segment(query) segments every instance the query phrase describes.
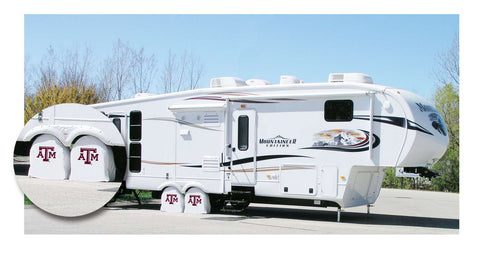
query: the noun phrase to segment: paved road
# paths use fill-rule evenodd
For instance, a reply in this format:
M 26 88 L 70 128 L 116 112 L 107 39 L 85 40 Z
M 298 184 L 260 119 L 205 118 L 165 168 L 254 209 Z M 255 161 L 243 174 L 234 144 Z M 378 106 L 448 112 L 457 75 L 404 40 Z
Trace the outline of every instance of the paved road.
M 156 234 L 160 233 L 173 234 L 459 234 L 459 195 L 451 193 L 382 189 L 380 196 L 368 217 L 366 213 L 366 207 L 347 208 L 342 213 L 342 223 L 336 223 L 336 208 L 322 208 L 252 204 L 244 214 L 227 214 L 219 213 L 204 215 L 160 212 L 158 201 L 152 201 L 147 204 L 139 206 L 134 203 L 117 203 L 86 216 L 74 218 L 61 218 L 46 213 L 32 206 L 25 206 L 25 234 L 61 234 L 65 233 L 96 234 Z
M 27 197 L 40 208 L 46 211 L 60 216 L 71 217 L 81 216 L 98 210 L 111 200 L 120 187 L 121 183 L 117 182 L 86 182 L 66 180 L 62 180 L 40 179 L 17 175 L 16 178 L 18 185 Z

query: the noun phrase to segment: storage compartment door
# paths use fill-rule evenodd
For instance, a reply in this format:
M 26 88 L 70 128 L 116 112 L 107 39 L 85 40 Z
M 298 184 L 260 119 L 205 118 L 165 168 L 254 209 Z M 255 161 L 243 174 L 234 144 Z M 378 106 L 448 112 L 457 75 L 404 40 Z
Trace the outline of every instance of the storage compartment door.
M 338 180 L 338 170 L 336 166 L 323 166 L 320 171 L 319 180 L 319 185 L 321 194 L 323 195 L 335 197 L 337 196 Z
M 313 165 L 284 164 L 283 164 L 280 169 L 280 177 L 281 191 L 283 194 L 302 195 L 316 195 L 317 191 L 316 187 L 317 175 L 316 167 Z

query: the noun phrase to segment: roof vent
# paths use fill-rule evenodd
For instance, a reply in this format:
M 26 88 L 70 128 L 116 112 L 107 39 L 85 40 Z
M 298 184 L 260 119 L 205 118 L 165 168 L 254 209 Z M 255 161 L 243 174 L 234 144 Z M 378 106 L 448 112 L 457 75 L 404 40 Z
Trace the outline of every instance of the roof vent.
M 232 77 L 220 77 L 216 78 L 212 78 L 210 82 L 210 86 L 211 88 L 224 87 L 229 87 L 246 86 L 246 83 L 242 80 L 240 78 Z
M 327 80 L 331 83 L 345 83 L 349 82 L 354 83 L 360 83 L 373 84 L 373 79 L 369 76 L 365 74 L 359 73 L 333 73 L 329 74 L 329 80 Z
M 296 84 L 303 83 L 303 81 L 298 79 L 297 77 L 293 76 L 286 75 L 282 75 L 280 78 L 280 84 Z
M 271 85 L 271 83 L 269 81 L 260 79 L 250 79 L 246 81 L 246 84 L 250 86 L 267 85 Z

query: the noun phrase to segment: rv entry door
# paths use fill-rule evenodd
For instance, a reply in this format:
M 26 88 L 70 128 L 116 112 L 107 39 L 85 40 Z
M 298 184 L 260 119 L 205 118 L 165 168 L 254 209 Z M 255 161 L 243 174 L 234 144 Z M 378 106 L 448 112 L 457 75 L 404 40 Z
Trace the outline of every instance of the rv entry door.
M 231 181 L 232 185 L 254 185 L 256 182 L 256 145 L 257 136 L 256 111 L 251 109 L 247 110 L 234 110 L 232 114 L 232 141 L 231 153 L 232 157 L 231 163 L 232 177 Z

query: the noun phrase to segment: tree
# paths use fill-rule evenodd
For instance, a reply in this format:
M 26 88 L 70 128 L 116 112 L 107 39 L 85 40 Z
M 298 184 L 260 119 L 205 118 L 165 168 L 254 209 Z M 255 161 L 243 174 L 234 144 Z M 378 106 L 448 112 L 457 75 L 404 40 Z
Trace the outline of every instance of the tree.
M 52 46 L 47 49 L 47 55 L 43 57 L 39 70 L 40 72 L 38 77 L 32 79 L 29 74 L 29 82 L 36 91 L 25 94 L 25 100 L 24 121 L 26 122 L 37 113 L 50 106 L 63 103 L 70 103 L 91 104 L 99 102 L 99 98 L 94 84 L 90 82 L 87 76 L 91 60 L 90 56 L 91 52 L 87 49 L 82 54 L 78 50 L 72 51 L 67 51 L 62 55 L 58 56 Z M 28 70 L 27 65 L 24 69 Z
M 435 190 L 459 192 L 459 154 L 460 144 L 459 113 L 459 78 L 460 74 L 459 65 L 459 40 L 458 34 L 454 37 L 450 49 L 437 57 L 437 68 L 435 73 L 437 80 L 440 86 L 437 87 L 433 100 L 437 109 L 444 119 L 449 135 L 450 142 L 447 150 L 443 157 L 437 162 L 433 169 L 440 173 L 440 177 L 432 179 L 432 186 Z
M 448 84 L 452 84 L 453 86 L 458 87 L 459 85 L 460 70 L 459 65 L 459 38 L 457 33 L 452 42 L 451 46 L 449 50 L 441 54 L 437 55 L 436 59 L 437 65 L 436 69 L 434 71 L 434 76 L 441 86 Z
M 136 93 L 149 92 L 151 85 L 156 74 L 158 69 L 157 65 L 157 61 L 154 55 L 146 56 L 144 52 L 144 48 L 141 48 L 139 51 L 132 50 L 132 79 L 133 91 L 136 95 Z
M 99 87 L 102 101 L 108 101 L 113 99 L 120 100 L 125 97 L 127 86 L 131 83 L 132 73 L 132 51 L 130 47 L 119 39 L 112 49 L 112 56 L 108 57 L 104 62 L 104 66 Z
M 456 87 L 451 84 L 447 84 L 442 87 L 437 88 L 434 98 L 435 106 L 444 119 L 449 135 L 450 142 L 447 150 L 443 157 L 436 163 L 433 169 L 439 172 L 440 177 L 432 179 L 434 189 L 444 191 L 448 191 L 459 192 L 459 149 L 460 145 L 459 137 L 460 139 L 459 120 L 459 92 L 458 87 Z
M 162 91 L 164 93 L 176 92 L 184 90 L 190 90 L 198 88 L 198 83 L 203 74 L 203 70 L 204 68 L 200 61 L 200 59 L 187 51 L 185 51 L 179 59 L 178 57 L 169 50 L 168 57 L 163 66 L 160 79 L 161 79 Z
M 51 84 L 47 84 L 38 89 L 34 95 L 28 96 L 25 100 L 24 120 L 26 124 L 35 114 L 46 108 L 57 104 L 66 103 L 93 104 L 100 102 L 94 85 L 87 86 L 82 84 L 60 85 L 52 83 Z

